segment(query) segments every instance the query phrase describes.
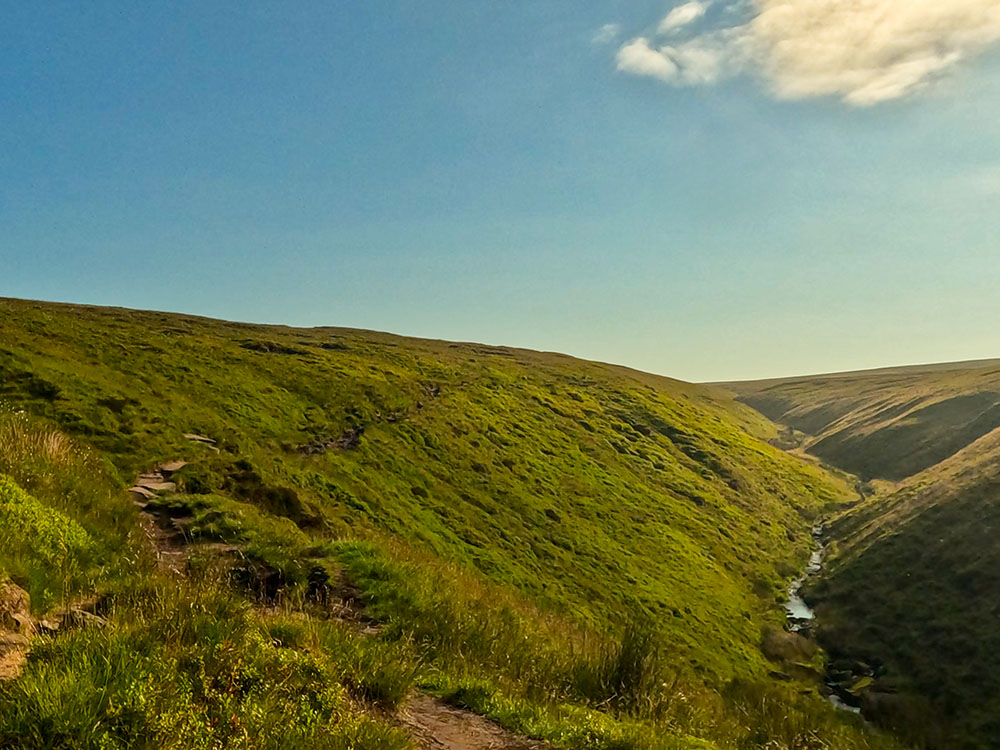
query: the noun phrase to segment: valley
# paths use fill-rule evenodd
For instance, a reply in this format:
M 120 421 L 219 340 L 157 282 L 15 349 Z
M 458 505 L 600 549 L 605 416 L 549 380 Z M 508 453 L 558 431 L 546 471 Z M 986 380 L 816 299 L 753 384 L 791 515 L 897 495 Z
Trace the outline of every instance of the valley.
M 795 749 L 814 738 L 825 748 L 995 748 L 1000 643 L 993 610 L 1000 566 L 994 539 L 1000 470 L 1000 364 L 995 361 L 703 386 L 550 353 L 415 339 L 348 329 L 257 326 L 161 313 L 0 300 L 0 473 L 5 479 L 0 561 L 14 603 L 4 615 L 8 679 L 0 683 L 0 746 L 49 747 L 52 732 L 79 747 L 166 747 L 167 727 L 177 746 L 304 747 L 510 747 Z M 307 694 L 327 685 L 336 695 L 314 697 L 306 719 L 279 686 L 291 681 Z M 99 629 L 43 627 L 70 612 Z M 120 654 L 115 673 L 95 672 L 95 653 Z M 258 671 L 242 689 L 239 662 Z M 147 698 L 134 702 L 136 681 L 149 683 Z M 178 678 L 156 683 L 164 669 Z M 128 657 L 140 642 L 145 658 Z
M 829 522 L 830 550 L 826 571 L 806 587 L 806 597 L 818 615 L 817 635 L 830 654 L 833 667 L 857 677 L 859 668 L 870 673 L 861 698 L 866 715 L 916 742 L 942 748 L 995 748 L 1000 736 L 1000 686 L 996 685 L 998 633 L 993 603 L 1000 592 L 995 527 L 1000 495 L 1000 361 L 990 360 L 725 385 L 743 402 L 797 433 L 796 448 L 831 465 L 862 475 L 868 498 Z

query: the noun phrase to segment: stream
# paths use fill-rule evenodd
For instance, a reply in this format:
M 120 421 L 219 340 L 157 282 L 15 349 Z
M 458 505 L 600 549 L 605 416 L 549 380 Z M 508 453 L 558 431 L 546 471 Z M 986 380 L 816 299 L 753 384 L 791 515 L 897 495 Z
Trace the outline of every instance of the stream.
M 826 547 L 823 537 L 823 526 L 821 522 L 812 528 L 814 548 L 807 565 L 802 574 L 790 583 L 787 592 L 788 598 L 785 604 L 786 616 L 789 630 L 810 638 L 814 637 L 811 632 L 816 616 L 814 611 L 803 598 L 801 592 L 805 583 L 822 570 L 826 552 Z M 828 672 L 824 683 L 828 691 L 827 698 L 838 709 L 857 714 L 861 713 L 860 707 L 852 704 L 858 700 L 841 684 L 834 680 Z

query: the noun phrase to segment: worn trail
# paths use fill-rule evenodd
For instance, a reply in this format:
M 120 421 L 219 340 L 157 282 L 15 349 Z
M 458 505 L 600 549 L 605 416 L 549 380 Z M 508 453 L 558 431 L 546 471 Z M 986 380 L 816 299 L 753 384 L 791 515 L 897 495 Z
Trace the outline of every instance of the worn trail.
M 441 700 L 425 694 L 416 694 L 401 711 L 398 718 L 401 725 L 413 738 L 419 750 L 548 750 L 550 746 L 513 734 L 491 721 L 470 711 L 451 706 Z M 140 511 L 140 523 L 157 557 L 158 568 L 176 575 L 183 575 L 190 552 L 189 541 L 175 519 L 150 504 L 151 500 L 177 490 L 171 476 L 187 464 L 178 460 L 159 465 L 154 471 L 140 475 L 129 492 Z M 365 620 L 360 603 L 360 595 L 346 586 L 332 606 L 332 615 L 355 628 L 363 636 L 374 636 L 381 629 Z M 198 436 L 200 442 L 212 439 Z
M 438 699 L 425 695 L 419 695 L 408 703 L 401 713 L 400 719 L 421 750 L 547 750 L 548 745 L 512 734 L 490 721 L 476 714 L 449 705 Z

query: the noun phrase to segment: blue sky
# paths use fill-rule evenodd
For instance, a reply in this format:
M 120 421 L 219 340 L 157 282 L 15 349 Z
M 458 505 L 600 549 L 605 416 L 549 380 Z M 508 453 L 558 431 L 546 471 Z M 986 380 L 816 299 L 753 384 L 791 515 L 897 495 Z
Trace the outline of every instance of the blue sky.
M 0 35 L 0 295 L 181 311 L 239 320 L 371 328 L 415 335 L 563 351 L 693 380 L 733 379 L 1000 355 L 1000 28 L 994 0 L 954 0 L 951 10 L 919 15 L 910 0 L 841 0 L 851 19 L 769 16 L 774 0 L 686 3 L 681 24 L 663 23 L 680 3 L 544 1 L 372 2 L 300 3 L 5 3 Z M 884 47 L 835 35 L 869 13 L 881 13 Z

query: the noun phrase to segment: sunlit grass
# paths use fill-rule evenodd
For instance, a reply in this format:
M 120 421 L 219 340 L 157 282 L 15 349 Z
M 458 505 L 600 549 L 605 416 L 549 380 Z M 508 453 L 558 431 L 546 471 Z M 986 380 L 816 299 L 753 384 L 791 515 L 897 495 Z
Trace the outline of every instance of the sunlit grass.
M 810 684 L 776 685 L 758 645 L 762 628 L 780 621 L 779 599 L 785 579 L 806 556 L 812 519 L 850 496 L 848 485 L 763 443 L 774 429 L 757 415 L 697 386 L 564 357 L 344 331 L 273 329 L 153 314 L 58 308 L 0 301 L 18 314 L 0 316 L 0 396 L 27 413 L 20 448 L 0 460 L 0 469 L 31 496 L 81 525 L 103 555 L 90 580 L 95 599 L 108 607 L 109 628 L 40 646 L 24 677 L 2 693 L 16 730 L 33 737 L 58 724 L 85 746 L 113 743 L 267 747 L 285 734 L 294 742 L 342 741 L 348 726 L 379 732 L 378 712 L 395 710 L 416 687 L 479 711 L 513 729 L 567 748 L 713 747 L 722 750 L 804 750 L 803 731 L 824 732 L 842 749 L 872 747 L 864 731 L 843 722 Z M 155 510 L 173 518 L 193 551 L 183 580 L 169 583 L 154 571 L 123 488 L 140 472 L 177 457 L 191 464 L 174 476 L 180 492 L 152 503 Z M 760 732 L 753 716 L 785 701 L 806 718 Z M 115 680 L 99 657 L 136 650 L 134 683 Z M 315 698 L 296 729 L 282 683 Z M 335 622 L 341 596 L 357 596 L 349 623 Z M 239 731 L 263 728 L 267 716 L 274 734 L 241 741 Z M 54 425 L 73 439 L 64 446 L 43 436 Z M 115 700 L 102 703 L 95 685 L 107 680 Z M 186 432 L 209 435 L 213 447 L 185 439 Z M 172 669 L 179 675 L 148 684 L 148 675 Z M 60 700 L 86 720 L 60 715 Z M 114 712 L 127 709 L 131 731 Z

